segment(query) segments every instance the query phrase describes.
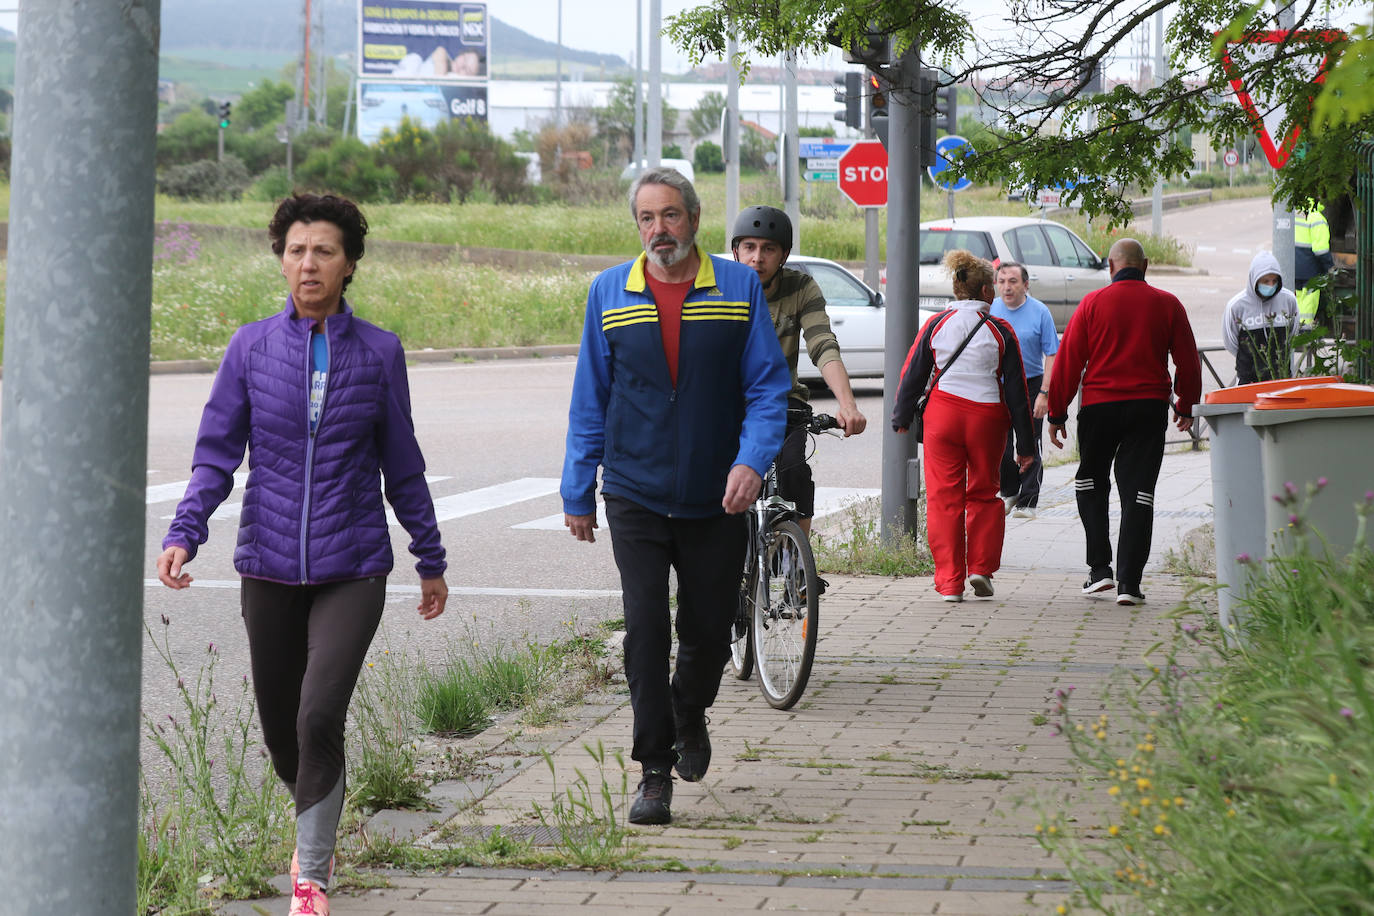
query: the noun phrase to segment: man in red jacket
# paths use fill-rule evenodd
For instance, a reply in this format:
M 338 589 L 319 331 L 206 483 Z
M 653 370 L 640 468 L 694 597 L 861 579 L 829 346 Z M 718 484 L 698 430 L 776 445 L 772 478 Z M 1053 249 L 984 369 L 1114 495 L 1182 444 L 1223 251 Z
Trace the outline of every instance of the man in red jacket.
M 1060 449 L 1069 406 L 1082 387 L 1078 421 L 1080 463 L 1074 479 L 1079 512 L 1087 540 L 1086 557 L 1090 572 L 1082 592 L 1088 596 L 1117 588 L 1117 605 L 1135 606 L 1145 601 L 1140 583 L 1151 544 L 1154 492 L 1161 465 L 1172 389 L 1175 425 L 1183 432 L 1192 427 L 1191 409 L 1201 395 L 1201 371 L 1195 340 L 1184 308 L 1177 298 L 1144 282 L 1148 261 L 1138 240 L 1120 239 L 1107 255 L 1112 283 L 1085 296 L 1069 322 L 1053 366 L 1048 399 L 1051 444 Z M 1113 576 L 1108 509 L 1113 465 L 1122 505 L 1115 580 Z M 1177 372 L 1171 383 L 1168 361 L 1171 355 Z

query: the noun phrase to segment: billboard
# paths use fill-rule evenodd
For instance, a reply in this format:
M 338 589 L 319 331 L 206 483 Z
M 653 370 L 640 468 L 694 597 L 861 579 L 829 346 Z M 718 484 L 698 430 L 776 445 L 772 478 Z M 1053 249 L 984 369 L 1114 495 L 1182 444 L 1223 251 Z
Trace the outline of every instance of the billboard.
M 483 84 L 427 83 L 406 83 L 389 81 L 361 81 L 358 86 L 359 93 L 357 127 L 359 139 L 368 144 L 375 143 L 384 128 L 396 129 L 405 117 L 429 131 L 447 120 L 469 117 L 482 121 L 487 121 L 488 105 L 487 85 Z
M 377 3 L 361 0 L 359 17 L 360 31 L 359 76 L 364 79 L 401 79 L 414 81 L 439 82 L 484 80 L 488 78 L 489 26 L 486 3 L 461 0 L 386 0 Z

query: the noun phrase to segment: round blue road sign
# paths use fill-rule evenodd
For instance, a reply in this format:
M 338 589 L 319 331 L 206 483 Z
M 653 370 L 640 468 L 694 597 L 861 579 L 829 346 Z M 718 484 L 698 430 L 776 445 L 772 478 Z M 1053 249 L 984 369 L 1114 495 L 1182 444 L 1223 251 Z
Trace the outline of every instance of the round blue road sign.
M 950 191 L 961 191 L 973 186 L 973 182 L 967 177 L 956 178 L 951 170 L 951 164 L 955 159 L 970 155 L 975 151 L 965 138 L 955 135 L 949 135 L 936 142 L 936 164 L 927 168 L 927 172 L 936 185 Z

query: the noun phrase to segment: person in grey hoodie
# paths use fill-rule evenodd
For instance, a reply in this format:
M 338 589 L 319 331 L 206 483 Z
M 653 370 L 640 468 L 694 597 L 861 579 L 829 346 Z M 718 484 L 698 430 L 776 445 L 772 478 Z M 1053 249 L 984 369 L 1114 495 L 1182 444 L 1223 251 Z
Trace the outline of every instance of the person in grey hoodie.
M 1292 337 L 1298 330 L 1298 307 L 1294 293 L 1284 288 L 1278 261 L 1272 253 L 1262 250 L 1253 259 L 1250 267 L 1247 287 L 1230 300 L 1225 310 L 1222 323 L 1224 346 L 1236 359 L 1237 384 L 1243 384 L 1289 377 L 1292 372 Z

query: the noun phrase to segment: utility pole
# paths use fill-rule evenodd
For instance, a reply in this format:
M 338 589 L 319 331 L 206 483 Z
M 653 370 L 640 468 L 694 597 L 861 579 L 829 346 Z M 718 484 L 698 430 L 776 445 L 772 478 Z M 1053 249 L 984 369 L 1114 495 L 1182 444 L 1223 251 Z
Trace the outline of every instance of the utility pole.
M 82 912 L 123 915 L 136 911 L 143 583 L 146 574 L 145 505 L 157 71 L 160 0 L 47 0 L 25 5 L 18 28 L 6 307 L 3 408 L 0 412 L 0 576 L 6 605 L 0 620 L 0 885 L 5 913 Z M 71 249 L 73 227 L 79 226 L 84 250 L 54 270 L 51 253 Z
M 634 119 L 633 162 L 636 173 L 640 169 L 645 157 L 643 86 L 643 27 L 642 22 L 643 0 L 636 0 L 636 35 L 633 102 L 634 106 Z
M 783 161 L 778 164 L 785 177 L 784 190 L 785 211 L 792 223 L 793 237 L 792 251 L 801 252 L 799 189 L 800 179 L 798 133 L 798 97 L 796 65 L 797 61 L 795 49 L 784 53 L 783 64 L 783 82 L 785 114 L 784 139 L 782 153 Z
M 646 155 L 648 168 L 658 168 L 661 164 L 663 144 L 662 139 L 661 64 L 661 0 L 650 0 L 649 33 L 649 93 L 647 117 Z
M 1285 288 L 1293 289 L 1295 282 L 1295 212 L 1284 202 L 1275 197 L 1273 202 L 1272 243 L 1273 252 L 1280 265 L 1281 275 Z M 1292 5 L 1284 0 L 1276 0 L 1277 23 L 1280 30 L 1290 30 L 1294 27 L 1295 17 Z
M 555 127 L 561 129 L 562 123 L 561 89 L 562 79 L 562 54 L 563 50 L 562 33 L 562 0 L 558 0 L 557 7 L 557 24 L 556 31 L 557 39 L 556 62 L 555 97 Z
M 739 189 L 740 168 L 739 97 L 739 74 L 735 59 L 738 50 L 737 35 L 732 17 L 730 22 L 727 46 L 727 91 L 726 106 L 723 119 L 722 144 L 726 169 L 726 203 L 725 222 L 728 245 L 735 220 L 740 210 Z
M 1161 8 L 1155 12 L 1155 61 L 1153 81 L 1156 86 L 1162 85 L 1167 77 L 1166 70 L 1167 66 L 1164 43 L 1164 33 L 1163 12 Z M 1163 201 L 1163 184 L 1162 179 L 1157 178 L 1152 190 L 1152 233 L 1157 239 L 1163 235 L 1162 221 Z M 1165 137 L 1161 142 L 1161 147 L 1171 141 Z
M 881 288 L 880 263 L 880 239 L 879 210 L 875 207 L 865 207 L 864 211 L 865 231 L 865 255 L 864 282 L 876 291 Z M 876 90 L 873 84 L 873 77 L 870 71 L 865 70 L 863 84 L 864 105 L 865 109 L 863 134 L 866 139 L 873 139 L 877 136 L 873 126 L 873 101 Z
M 887 239 L 888 289 L 885 321 L 884 418 L 891 416 L 904 359 L 918 328 L 919 277 L 918 273 L 921 172 L 919 118 L 929 116 L 918 104 L 920 77 L 919 49 L 913 44 L 890 68 L 891 84 Z M 882 536 L 889 540 L 902 533 L 914 535 L 917 529 L 917 503 L 921 488 L 921 474 L 916 442 L 910 433 L 898 434 L 882 422 Z

